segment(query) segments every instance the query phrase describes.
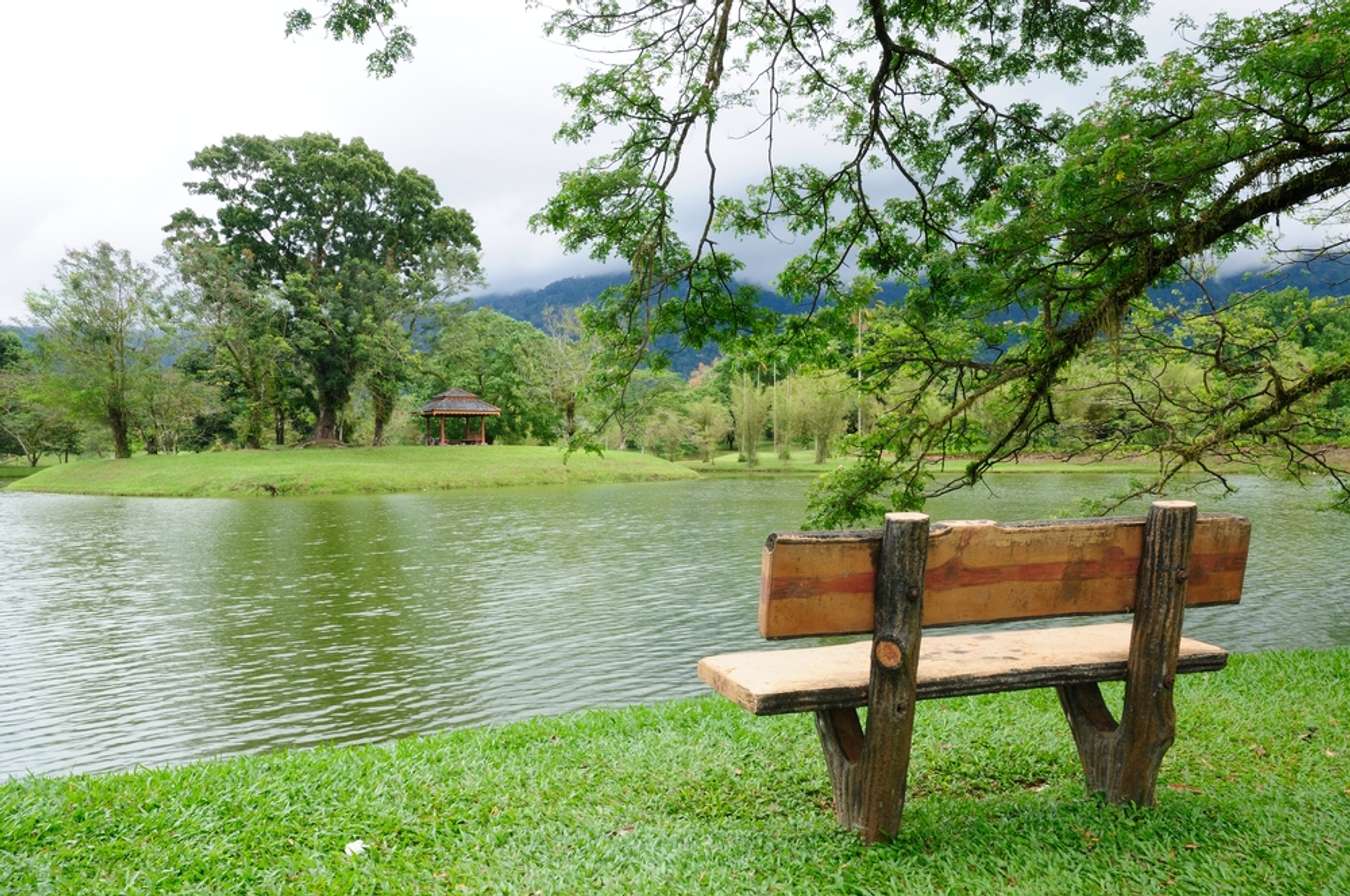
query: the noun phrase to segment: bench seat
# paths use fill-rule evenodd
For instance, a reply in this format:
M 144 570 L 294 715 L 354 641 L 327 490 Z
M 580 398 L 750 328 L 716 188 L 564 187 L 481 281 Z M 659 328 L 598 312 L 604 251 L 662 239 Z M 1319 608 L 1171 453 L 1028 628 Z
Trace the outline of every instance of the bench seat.
M 916 692 L 918 700 L 1126 679 L 1131 627 L 1127 622 L 1034 629 L 923 636 L 920 647 Z M 756 715 L 863 707 L 867 704 L 872 640 L 820 647 L 736 652 L 703 658 L 697 667 L 700 678 L 719 693 Z M 1181 641 L 1176 673 L 1215 671 L 1226 665 L 1227 653 L 1221 648 L 1185 637 Z

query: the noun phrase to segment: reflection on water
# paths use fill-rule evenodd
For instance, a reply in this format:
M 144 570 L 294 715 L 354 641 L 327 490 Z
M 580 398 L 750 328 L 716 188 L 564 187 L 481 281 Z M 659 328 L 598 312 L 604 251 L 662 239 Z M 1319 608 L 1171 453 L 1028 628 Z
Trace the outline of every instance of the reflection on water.
M 106 769 L 321 742 L 362 742 L 581 707 L 650 701 L 701 692 L 692 665 L 705 653 L 756 646 L 755 601 L 760 544 L 770 530 L 796 527 L 803 514 L 806 483 L 799 480 L 736 480 L 321 499 L 177 500 L 0 495 L 0 775 Z M 1187 614 L 1187 633 L 1244 650 L 1350 643 L 1349 518 L 1309 511 L 1316 497 L 1292 486 L 1249 478 L 1238 497 L 1207 506 L 1252 516 L 1254 537 L 1244 602 L 1237 608 L 1206 608 Z M 929 508 L 935 517 L 1018 519 L 1072 511 L 1075 498 L 1120 487 L 1119 476 L 1006 475 L 992 480 L 997 492 L 950 496 Z

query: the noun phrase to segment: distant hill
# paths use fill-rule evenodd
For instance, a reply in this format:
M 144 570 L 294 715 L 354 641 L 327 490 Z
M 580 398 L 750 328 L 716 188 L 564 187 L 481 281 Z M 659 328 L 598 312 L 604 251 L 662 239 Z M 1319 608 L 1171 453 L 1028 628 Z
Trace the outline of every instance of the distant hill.
M 542 327 L 546 308 L 574 308 L 593 300 L 606 288 L 623 283 L 627 274 L 615 272 L 557 280 L 537 289 L 486 293 L 472 298 L 477 306 L 492 308 L 513 318 Z M 1350 295 L 1350 265 L 1322 259 L 1310 264 L 1285 268 L 1272 275 L 1254 269 L 1215 278 L 1208 283 L 1209 291 L 1220 304 L 1235 292 L 1291 286 L 1307 289 L 1313 295 Z M 685 376 L 700 363 L 710 361 L 718 355 L 714 345 L 697 351 L 677 347 L 672 339 L 661 345 L 670 353 L 673 368 Z M 1165 301 L 1179 293 L 1183 299 L 1195 301 L 1202 293 L 1194 283 L 1187 283 L 1157 287 L 1149 292 L 1155 301 Z M 760 286 L 762 305 L 779 312 L 792 313 L 797 307 L 783 295 Z M 908 290 L 902 284 L 888 283 L 882 286 L 880 299 L 888 303 L 900 301 Z
M 545 310 L 550 308 L 563 309 L 575 308 L 593 300 L 607 288 L 624 283 L 628 274 L 615 272 L 579 277 L 564 278 L 537 289 L 530 289 L 506 293 L 487 293 L 471 298 L 477 306 L 491 308 L 513 318 L 543 327 Z M 719 355 L 716 346 L 708 345 L 699 350 L 681 347 L 673 337 L 662 337 L 656 345 L 668 353 L 673 370 L 686 376 L 701 363 L 711 362 Z M 760 304 L 777 312 L 790 314 L 800 309 L 798 305 L 775 291 L 756 284 L 748 284 L 760 290 Z M 907 289 L 899 284 L 885 284 L 880 295 L 884 302 L 899 301 Z
M 16 333 L 25 346 L 31 349 L 39 332 L 38 328 L 29 326 L 9 325 L 0 324 L 0 331 L 10 331 Z

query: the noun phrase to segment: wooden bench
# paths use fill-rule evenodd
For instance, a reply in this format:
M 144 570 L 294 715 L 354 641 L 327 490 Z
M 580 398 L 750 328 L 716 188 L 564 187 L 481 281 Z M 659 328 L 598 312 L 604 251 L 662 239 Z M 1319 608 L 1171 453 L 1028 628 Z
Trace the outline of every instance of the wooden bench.
M 1114 803 L 1152 804 L 1160 763 L 1174 736 L 1173 683 L 1176 674 L 1220 670 L 1227 662 L 1224 649 L 1180 636 L 1184 607 L 1239 602 L 1251 529 L 1247 519 L 1227 514 L 1199 514 L 1190 501 L 1154 502 L 1147 517 L 1003 524 L 986 521 L 930 523 L 923 513 L 889 513 L 883 530 L 771 534 L 763 553 L 759 618 L 760 634 L 769 639 L 872 633 L 871 641 L 799 649 L 750 651 L 706 657 L 697 666 L 702 680 L 755 715 L 814 711 L 840 823 L 872 843 L 896 835 L 903 808 L 916 700 L 1044 687 L 1056 687 L 1086 774 L 1088 788 Z M 921 639 L 923 628 L 1056 617 L 1130 612 L 1134 622 L 933 636 Z M 1124 706 L 1118 723 L 1104 703 L 1098 682 L 1125 680 Z M 865 731 L 855 710 L 868 706 Z

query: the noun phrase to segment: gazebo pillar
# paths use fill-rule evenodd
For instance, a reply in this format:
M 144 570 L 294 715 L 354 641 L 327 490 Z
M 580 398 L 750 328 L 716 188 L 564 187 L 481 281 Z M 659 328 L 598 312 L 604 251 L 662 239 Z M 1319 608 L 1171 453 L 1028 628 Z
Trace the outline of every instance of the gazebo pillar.
M 439 422 L 440 434 L 439 444 L 443 446 L 446 444 L 445 429 L 445 419 L 443 416 L 438 418 Z
M 485 444 L 485 417 L 480 415 L 480 431 L 479 444 Z

